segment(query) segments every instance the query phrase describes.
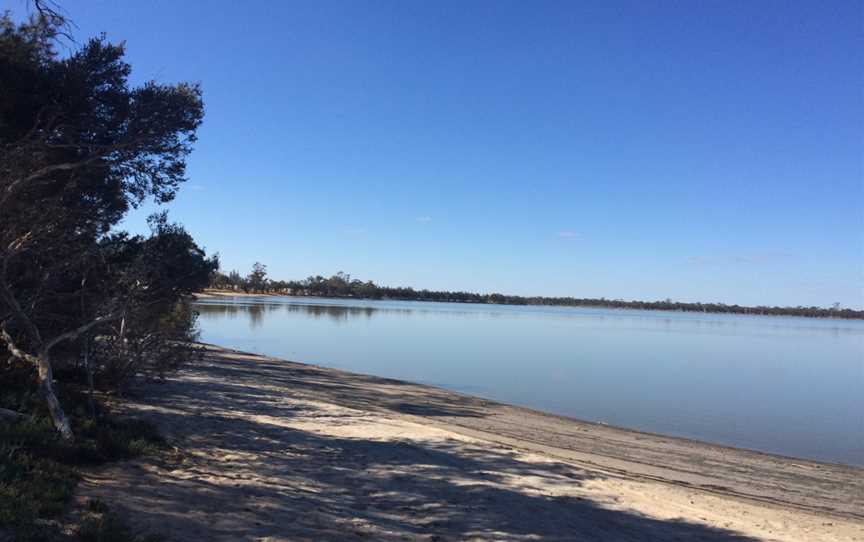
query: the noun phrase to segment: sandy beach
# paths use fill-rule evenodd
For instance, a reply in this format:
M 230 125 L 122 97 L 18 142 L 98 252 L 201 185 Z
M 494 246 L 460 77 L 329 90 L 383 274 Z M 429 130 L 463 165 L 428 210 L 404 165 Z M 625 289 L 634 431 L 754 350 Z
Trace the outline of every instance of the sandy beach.
M 420 385 L 333 370 L 208 346 L 205 360 L 123 402 L 129 413 L 155 422 L 178 451 L 160 457 L 118 464 L 86 473 L 75 498 L 80 507 L 90 498 L 102 498 L 143 528 L 163 533 L 173 540 L 430 540 L 590 540 L 819 541 L 864 540 L 864 469 L 792 459 L 586 423 Z

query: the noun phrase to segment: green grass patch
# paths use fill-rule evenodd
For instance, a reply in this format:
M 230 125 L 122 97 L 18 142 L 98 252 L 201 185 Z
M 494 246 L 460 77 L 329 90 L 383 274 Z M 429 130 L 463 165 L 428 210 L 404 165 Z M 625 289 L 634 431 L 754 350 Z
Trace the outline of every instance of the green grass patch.
M 64 512 L 79 479 L 78 468 L 103 464 L 110 461 L 132 458 L 166 449 L 167 445 L 154 426 L 142 420 L 109 416 L 104 414 L 95 420 L 86 417 L 77 396 L 64 396 L 64 404 L 71 417 L 76 439 L 72 444 L 62 441 L 48 419 L 44 417 L 12 424 L 0 423 L 0 540 L 4 531 L 13 533 L 14 540 L 51 540 L 56 538 L 56 526 L 50 523 Z M 103 510 L 95 517 L 87 518 L 81 527 L 81 540 L 113 542 L 118 541 L 150 541 L 156 539 L 133 537 L 117 516 Z
M 92 499 L 88 504 L 88 510 L 93 513 L 82 521 L 76 538 L 77 542 L 163 542 L 167 539 L 157 534 L 138 534 L 118 515 L 110 511 L 102 501 Z

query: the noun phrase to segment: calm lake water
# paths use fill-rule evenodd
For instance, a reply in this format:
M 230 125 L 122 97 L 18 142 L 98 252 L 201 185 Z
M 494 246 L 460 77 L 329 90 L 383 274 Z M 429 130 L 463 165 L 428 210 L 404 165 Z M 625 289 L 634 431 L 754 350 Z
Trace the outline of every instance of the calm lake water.
M 793 456 L 864 466 L 864 322 L 854 321 L 577 308 L 522 307 L 443 303 L 260 297 L 198 301 L 203 341 L 237 349 L 352 371 L 418 382 L 590 421 Z

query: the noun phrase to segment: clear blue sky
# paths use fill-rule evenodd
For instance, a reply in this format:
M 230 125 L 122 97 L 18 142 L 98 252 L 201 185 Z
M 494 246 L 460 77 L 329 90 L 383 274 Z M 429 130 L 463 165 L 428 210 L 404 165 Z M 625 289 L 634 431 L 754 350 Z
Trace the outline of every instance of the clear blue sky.
M 716 301 L 756 304 L 864 306 L 864 184 L 862 166 L 863 91 L 862 2 L 509 2 L 501 1 L 191 2 L 62 2 L 82 38 L 104 31 L 112 42 L 125 39 L 135 81 L 201 81 L 207 113 L 189 169 L 189 180 L 169 210 L 211 252 L 219 251 L 225 269 L 247 270 L 260 259 L 278 279 L 344 271 L 385 284 L 504 293 Z M 143 231 L 146 208 L 128 218 L 127 227 Z M 3 0 L 16 14 L 25 11 L 23 0 Z

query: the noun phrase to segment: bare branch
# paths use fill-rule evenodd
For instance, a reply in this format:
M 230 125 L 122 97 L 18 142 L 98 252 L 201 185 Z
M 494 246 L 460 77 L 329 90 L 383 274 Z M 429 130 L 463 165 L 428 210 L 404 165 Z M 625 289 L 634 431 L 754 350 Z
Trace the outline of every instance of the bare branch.
M 6 281 L 6 271 L 8 259 L 5 255 L 2 259 L 2 267 L 0 267 L 0 298 L 9 308 L 17 319 L 24 325 L 34 342 L 41 347 L 42 343 L 42 338 L 40 332 L 36 326 L 21 307 Z
M 92 321 L 73 330 L 64 333 L 54 338 L 43 348 L 43 352 L 48 352 L 55 346 L 61 342 L 68 340 L 73 340 L 95 327 L 102 324 L 120 319 L 121 315 L 119 314 L 113 314 L 115 315 L 103 316 L 98 317 Z
M 3 408 L 0 408 L 0 420 L 4 420 L 8 422 L 13 422 L 22 421 L 28 417 L 22 413 L 7 409 Z
M 11 355 L 17 358 L 32 364 L 38 365 L 38 361 L 36 357 L 25 352 L 16 346 L 14 340 L 5 328 L 5 326 L 0 326 L 0 339 L 2 339 Z
M 52 28 L 57 34 L 72 43 L 75 43 L 75 39 L 71 34 L 73 23 L 66 17 L 59 12 L 61 8 L 52 0 L 32 0 L 40 22 Z

